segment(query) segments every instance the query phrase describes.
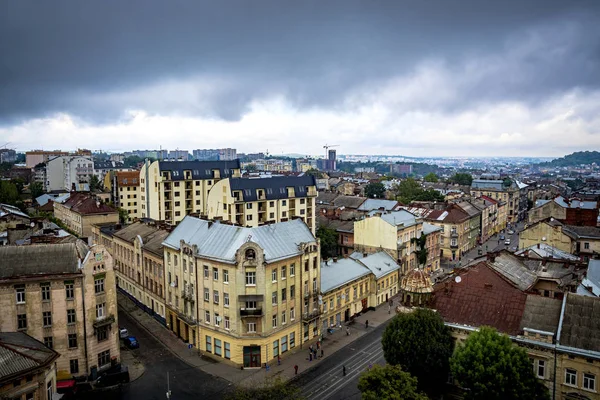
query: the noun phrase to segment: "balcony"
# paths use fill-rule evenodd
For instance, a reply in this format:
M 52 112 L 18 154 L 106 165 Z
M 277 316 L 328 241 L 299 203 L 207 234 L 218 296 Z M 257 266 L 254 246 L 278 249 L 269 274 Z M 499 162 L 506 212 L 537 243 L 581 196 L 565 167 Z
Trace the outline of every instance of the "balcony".
M 303 313 L 302 315 L 302 319 L 304 322 L 308 322 L 318 318 L 322 313 L 320 310 L 313 310 L 312 312 L 308 313 Z
M 186 300 L 190 302 L 195 302 L 195 297 L 193 292 L 189 291 L 183 291 L 181 297 L 185 300 Z
M 111 315 L 104 317 L 96 319 L 93 323 L 93 327 L 96 329 L 105 326 L 110 325 L 115 322 L 115 316 L 111 314 Z
M 450 235 L 450 237 L 451 237 L 455 238 L 459 236 L 457 231 L 452 231 Z
M 451 243 L 450 246 L 450 248 L 457 248 L 459 247 L 458 244 L 459 243 Z
M 198 322 L 194 317 L 186 315 L 186 314 L 178 312 L 178 318 L 184 321 L 186 324 L 191 325 L 197 325 Z
M 243 317 L 259 317 L 263 315 L 262 310 L 262 308 L 251 309 L 241 308 L 240 311 L 240 316 Z

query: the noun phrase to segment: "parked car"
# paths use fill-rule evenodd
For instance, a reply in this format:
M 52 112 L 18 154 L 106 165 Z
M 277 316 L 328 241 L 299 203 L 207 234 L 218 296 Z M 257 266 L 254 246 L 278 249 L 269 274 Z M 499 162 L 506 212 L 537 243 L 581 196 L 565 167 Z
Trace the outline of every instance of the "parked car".
M 122 366 L 119 371 L 107 372 L 103 373 L 97 380 L 95 384 L 96 387 L 104 387 L 113 386 L 124 383 L 128 383 L 130 379 L 128 369 L 127 367 Z
M 508 245 L 506 246 L 510 245 L 511 241 L 510 238 L 507 238 L 504 243 L 506 244 L 504 245 Z
M 514 230 L 510 230 L 506 233 L 510 234 L 508 235 L 512 235 L 516 232 Z
M 499 240 L 505 240 L 505 235 L 501 234 L 499 238 L 501 239 Z
M 124 339 L 124 344 L 127 348 L 131 349 L 135 349 L 139 348 L 139 344 L 136 338 L 132 336 L 130 336 Z
M 119 337 L 122 339 L 127 339 L 125 338 L 129 337 L 128 330 L 125 328 L 119 328 Z

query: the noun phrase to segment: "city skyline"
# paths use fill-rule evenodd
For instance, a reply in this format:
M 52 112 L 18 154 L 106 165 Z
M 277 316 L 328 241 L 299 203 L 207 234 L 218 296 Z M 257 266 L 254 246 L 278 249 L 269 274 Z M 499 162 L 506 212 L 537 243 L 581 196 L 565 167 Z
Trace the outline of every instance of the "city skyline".
M 600 72 L 598 55 L 594 50 L 600 40 L 600 7 L 596 2 L 516 1 L 491 4 L 465 0 L 456 2 L 394 3 L 305 2 L 281 6 L 271 0 L 253 3 L 179 3 L 166 6 L 159 2 L 52 3 L 14 2 L 4 4 L 0 19 L 0 46 L 3 50 L 3 63 L 0 67 L 0 138 L 18 150 L 83 147 L 117 152 L 136 148 L 209 148 L 234 147 L 249 152 L 324 154 L 323 144 L 340 143 L 339 154 L 398 154 L 415 157 L 475 157 L 498 156 L 559 157 L 576 151 L 600 148 Z

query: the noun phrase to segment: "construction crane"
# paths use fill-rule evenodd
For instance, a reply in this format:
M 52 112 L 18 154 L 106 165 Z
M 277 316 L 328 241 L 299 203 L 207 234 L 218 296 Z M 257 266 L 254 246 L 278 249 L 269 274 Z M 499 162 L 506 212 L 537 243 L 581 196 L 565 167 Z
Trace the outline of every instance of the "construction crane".
M 332 145 L 327 145 L 327 144 L 322 147 L 326 150 L 325 159 L 328 159 L 328 149 L 332 147 L 336 147 L 340 146 L 336 144 Z

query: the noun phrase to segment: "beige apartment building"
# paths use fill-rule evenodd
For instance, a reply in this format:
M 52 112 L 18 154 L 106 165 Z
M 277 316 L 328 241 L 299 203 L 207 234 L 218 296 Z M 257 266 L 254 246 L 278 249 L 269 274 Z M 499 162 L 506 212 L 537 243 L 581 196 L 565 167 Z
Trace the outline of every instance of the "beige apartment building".
M 23 332 L 40 341 L 61 355 L 56 362 L 58 380 L 98 373 L 120 359 L 115 277 L 112 257 L 104 246 L 98 245 L 88 247 L 81 241 L 71 243 L 0 247 L 0 306 L 3 310 L 0 326 L 0 332 Z
M 320 332 L 320 260 L 317 240 L 302 220 L 295 220 L 251 228 L 203 220 L 187 215 L 164 242 L 167 292 L 167 326 L 182 339 L 214 358 L 247 368 L 255 368 L 276 359 L 303 343 L 317 338 Z
M 140 171 L 117 171 L 106 175 L 106 179 L 111 181 L 110 189 L 111 191 L 111 197 L 115 206 L 127 211 L 127 219 L 125 222 L 130 223 L 140 218 L 141 201 L 140 180 Z
M 216 183 L 225 178 L 241 176 L 239 159 L 229 161 L 156 161 L 151 163 L 147 161 L 140 170 L 140 198 L 138 214 L 141 218 L 148 218 L 159 221 L 164 221 L 169 224 L 177 224 L 187 215 L 194 213 L 203 216 L 207 216 L 207 201 L 209 192 Z
M 122 228 L 117 225 L 108 224 L 95 226 L 92 238 L 94 242 L 105 245 L 113 257 L 116 276 L 116 283 L 118 288 L 141 308 L 153 316 L 160 322 L 165 324 L 166 309 L 165 304 L 165 285 L 163 248 L 162 243 L 170 233 L 153 223 L 146 223 L 137 221 Z
M 53 203 L 55 217 L 64 223 L 66 227 L 80 237 L 90 237 L 92 233 L 92 226 L 96 224 L 111 223 L 119 223 L 119 216 L 116 210 L 87 193 L 72 193 L 68 200 L 62 203 L 56 202 Z
M 523 219 L 525 210 L 520 208 L 521 192 L 518 185 L 512 181 L 510 186 L 506 186 L 502 180 L 494 180 L 476 179 L 472 181 L 471 190 L 471 196 L 476 197 L 486 196 L 495 200 L 506 203 L 506 222 L 513 224 Z M 524 189 L 523 194 L 526 198 L 526 192 Z
M 317 195 L 316 183 L 313 176 L 308 175 L 300 177 L 281 177 L 259 178 L 254 179 L 238 178 L 223 179 L 215 184 L 208 194 L 207 214 L 209 219 L 221 219 L 240 226 L 253 227 L 275 222 L 282 222 L 296 218 L 301 218 L 315 235 L 316 230 L 315 211 L 315 203 Z

